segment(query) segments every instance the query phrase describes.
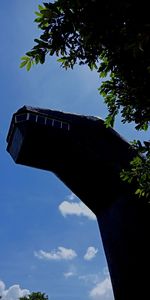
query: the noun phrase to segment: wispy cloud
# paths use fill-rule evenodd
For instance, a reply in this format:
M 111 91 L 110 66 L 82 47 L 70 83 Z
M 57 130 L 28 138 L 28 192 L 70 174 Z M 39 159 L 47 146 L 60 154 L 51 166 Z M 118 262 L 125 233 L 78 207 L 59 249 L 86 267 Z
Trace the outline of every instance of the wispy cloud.
M 74 273 L 70 271 L 71 272 L 68 272 L 64 273 L 64 277 L 67 278 L 71 277 L 75 275 Z
M 79 199 L 78 198 L 74 193 L 72 193 L 68 195 L 67 198 L 69 201 L 74 201 L 75 199 Z
M 91 299 L 96 300 L 114 300 L 114 296 L 113 295 L 111 282 L 109 277 L 106 278 L 102 281 L 96 284 L 96 286 L 91 290 L 89 295 Z
M 82 280 L 86 283 L 84 284 L 89 284 L 87 285 L 92 284 L 96 284 L 100 282 L 101 273 L 100 275 L 100 273 L 96 273 L 95 275 L 95 273 L 92 273 L 90 274 L 81 275 L 77 278 L 80 280 Z
M 62 260 L 70 260 L 74 259 L 77 255 L 75 251 L 72 249 L 68 249 L 61 246 L 59 246 L 57 250 L 55 249 L 49 252 L 46 252 L 42 250 L 36 251 L 34 253 L 35 256 L 40 259 L 47 260 L 53 260 L 57 261 Z
M 69 278 L 77 275 L 77 270 L 75 265 L 71 264 L 69 267 L 68 271 L 63 274 L 66 279 L 68 279 Z
M 29 290 L 25 289 L 21 289 L 19 285 L 17 284 L 10 286 L 7 290 L 6 287 L 3 281 L 0 280 L 0 296 L 2 297 L 1 300 L 17 300 L 21 297 L 22 297 L 26 296 L 30 294 Z
M 94 248 L 96 247 L 91 246 L 89 247 L 88 247 L 86 252 L 84 256 L 84 259 L 88 261 L 92 260 L 96 255 L 98 251 L 98 249 Z
M 84 203 L 80 202 L 73 202 L 63 201 L 59 206 L 59 210 L 64 217 L 68 216 L 66 215 L 70 215 L 83 216 L 89 218 L 91 220 L 96 220 L 96 216 L 95 215 Z

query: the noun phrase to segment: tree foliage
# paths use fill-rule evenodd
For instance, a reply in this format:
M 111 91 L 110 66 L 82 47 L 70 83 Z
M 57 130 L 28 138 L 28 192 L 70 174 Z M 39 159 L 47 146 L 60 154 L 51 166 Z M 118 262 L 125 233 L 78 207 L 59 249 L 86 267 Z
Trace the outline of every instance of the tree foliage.
M 46 295 L 44 294 L 46 293 L 36 292 L 32 292 L 32 293 L 26 296 L 20 297 L 19 300 L 48 300 L 48 296 Z
M 85 64 L 89 66 L 91 70 L 96 69 L 99 75 L 103 80 L 99 90 L 108 108 L 109 113 L 106 119 L 106 126 L 114 125 L 115 116 L 119 113 L 121 114 L 123 123 L 134 121 L 136 130 L 147 130 L 150 122 L 150 90 L 149 86 L 150 80 L 150 23 L 148 2 L 144 0 L 142 2 L 133 0 L 117 0 L 113 1 L 109 0 L 105 1 L 95 0 L 57 0 L 52 3 L 48 2 L 38 6 L 39 9 L 36 13 L 36 17 L 35 21 L 41 31 L 40 37 L 35 40 L 35 45 L 22 59 L 21 67 L 26 66 L 28 71 L 33 64 L 39 63 L 43 64 L 47 55 L 56 55 L 63 68 L 73 68 L 76 63 L 80 65 Z M 136 193 L 140 195 L 149 197 L 150 189 L 150 177 L 145 174 L 150 173 L 150 147 L 146 148 L 137 141 L 136 146 L 138 153 L 144 153 L 144 158 L 137 162 L 136 157 L 131 164 L 131 170 L 122 173 L 122 178 L 129 181 L 132 177 L 137 178 L 138 187 Z M 140 173 L 143 173 L 140 180 Z M 136 172 L 132 171 L 136 168 Z M 143 180 L 143 176 L 147 176 Z
M 133 182 L 133 180 L 136 184 L 136 189 L 135 194 L 139 196 L 139 197 L 143 196 L 148 199 L 149 199 L 150 193 L 150 143 L 145 141 L 143 144 L 139 141 L 133 141 L 132 146 L 136 151 L 138 153 L 130 163 L 130 169 L 128 170 L 122 170 L 121 174 L 121 178 L 129 183 Z M 141 155 L 144 154 L 144 157 Z

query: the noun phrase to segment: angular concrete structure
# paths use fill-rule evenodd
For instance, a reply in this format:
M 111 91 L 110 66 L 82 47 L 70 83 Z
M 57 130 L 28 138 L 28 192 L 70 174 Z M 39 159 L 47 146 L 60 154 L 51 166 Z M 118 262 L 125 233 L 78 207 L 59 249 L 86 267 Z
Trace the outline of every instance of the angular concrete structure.
M 100 230 L 113 287 L 114 295 L 116 300 L 126 300 L 149 299 L 150 295 L 149 282 L 148 277 L 150 257 L 149 235 L 150 231 L 150 208 L 146 200 L 136 198 L 134 194 L 134 186 L 129 186 L 120 180 L 120 172 L 122 168 L 126 168 L 134 154 L 130 146 L 117 132 L 110 128 L 106 128 L 103 120 L 95 117 L 77 115 L 46 109 L 33 108 L 24 106 L 16 112 L 13 116 L 7 139 L 8 144 L 7 149 L 16 163 L 51 171 L 61 180 L 96 214 Z

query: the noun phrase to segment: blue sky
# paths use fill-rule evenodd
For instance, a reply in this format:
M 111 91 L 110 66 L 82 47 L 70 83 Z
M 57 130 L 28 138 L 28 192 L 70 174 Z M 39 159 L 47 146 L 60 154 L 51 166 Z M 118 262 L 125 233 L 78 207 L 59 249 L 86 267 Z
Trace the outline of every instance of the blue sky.
M 0 292 L 3 300 L 16 300 L 21 296 L 33 291 L 45 292 L 51 300 L 65 300 L 69 299 L 96 300 L 113 300 L 112 291 L 105 258 L 96 218 L 70 190 L 51 173 L 15 164 L 10 156 L 6 151 L 6 138 L 12 115 L 18 109 L 24 105 L 28 105 L 48 108 L 87 115 L 95 115 L 105 119 L 107 110 L 103 103 L 103 99 L 99 96 L 98 89 L 100 82 L 97 73 L 89 71 L 87 67 L 76 67 L 72 70 L 64 71 L 56 61 L 55 57 L 48 59 L 44 65 L 35 66 L 29 73 L 19 68 L 20 57 L 33 46 L 33 40 L 39 33 L 34 22 L 34 12 L 42 1 L 30 0 L 14 0 L 12 1 L 2 1 L 0 10 L 1 36 L 0 58 L 1 62 L 0 84 L 1 98 L 0 123 L 0 158 L 1 162 L 0 187 L 0 209 L 1 213 L 0 222 Z M 135 132 L 133 125 L 122 125 L 118 116 L 115 129 L 129 141 L 135 138 L 148 139 L 149 133 L 144 134 Z

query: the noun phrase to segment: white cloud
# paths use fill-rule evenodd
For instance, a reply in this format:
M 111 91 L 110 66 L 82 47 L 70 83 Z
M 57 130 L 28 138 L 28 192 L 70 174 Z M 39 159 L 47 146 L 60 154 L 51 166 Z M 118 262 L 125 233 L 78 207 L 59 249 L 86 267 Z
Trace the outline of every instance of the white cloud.
M 64 277 L 67 278 L 71 277 L 75 275 L 74 273 L 70 271 L 71 272 L 68 272 L 64 273 Z
M 70 260 L 74 259 L 77 255 L 75 251 L 74 250 L 65 248 L 60 246 L 57 250 L 53 250 L 49 252 L 46 252 L 42 250 L 36 251 L 34 253 L 35 256 L 40 259 L 51 260 Z
M 5 289 L 5 285 L 3 281 L 0 280 L 0 297 L 1 295 Z
M 96 216 L 95 215 L 84 203 L 80 202 L 72 202 L 64 201 L 59 205 L 59 209 L 61 213 L 64 217 L 68 215 L 84 216 L 90 219 L 91 220 L 96 220 Z
M 110 275 L 109 276 L 109 271 L 108 266 L 105 266 L 103 270 L 103 273 L 104 275 L 109 277 Z
M 22 297 L 26 296 L 30 294 L 29 290 L 25 289 L 21 289 L 19 285 L 17 284 L 10 286 L 7 290 L 4 283 L 4 282 L 0 280 L 0 295 L 2 298 L 2 300 L 17 300 L 21 297 Z
M 78 198 L 74 193 L 71 193 L 71 194 L 67 196 L 68 200 L 72 201 Z
M 96 285 L 90 292 L 90 298 L 92 298 L 94 300 L 114 300 L 114 296 L 113 295 L 111 282 L 109 277 L 106 278 L 102 281 L 96 284 Z
M 68 271 L 63 274 L 66 279 L 73 276 L 76 276 L 77 274 L 76 266 L 72 264 L 69 266 L 69 267 Z
M 88 284 L 88 285 L 92 283 L 93 284 L 97 284 L 100 280 L 101 275 L 99 273 L 97 274 L 93 274 L 95 273 L 91 274 L 81 275 L 77 278 L 80 280 L 82 280 L 86 283 L 84 284 Z
M 98 249 L 94 248 L 96 247 L 91 246 L 89 247 L 88 247 L 86 252 L 84 256 L 84 259 L 90 261 L 88 260 L 92 260 L 96 255 L 98 251 Z

